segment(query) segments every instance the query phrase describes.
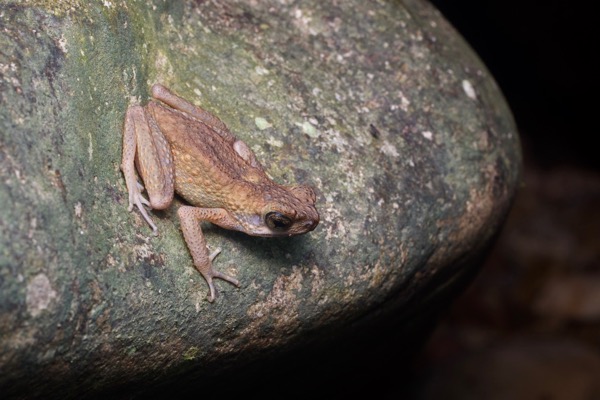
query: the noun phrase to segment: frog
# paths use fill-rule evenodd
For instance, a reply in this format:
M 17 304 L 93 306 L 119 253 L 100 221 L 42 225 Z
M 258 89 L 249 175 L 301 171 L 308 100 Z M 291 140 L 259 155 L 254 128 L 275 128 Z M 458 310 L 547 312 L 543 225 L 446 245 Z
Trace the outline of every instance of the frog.
M 317 227 L 320 217 L 316 207 L 316 195 L 312 187 L 305 185 L 282 185 L 272 180 L 247 144 L 233 135 L 225 124 L 218 117 L 179 96 L 158 82 L 151 89 L 152 99 L 143 106 L 137 103 L 129 105 L 125 115 L 121 167 L 127 188 L 130 212 L 136 208 L 156 236 L 159 230 L 148 212 L 152 210 L 165 210 L 173 204 L 176 195 L 183 199 L 177 213 L 184 239 L 195 267 L 208 285 L 207 300 L 212 303 L 218 294 L 213 280 L 218 278 L 240 288 L 238 279 L 213 269 L 213 260 L 222 250 L 209 251 L 200 223 L 206 221 L 223 228 L 261 237 L 286 237 L 308 233 Z

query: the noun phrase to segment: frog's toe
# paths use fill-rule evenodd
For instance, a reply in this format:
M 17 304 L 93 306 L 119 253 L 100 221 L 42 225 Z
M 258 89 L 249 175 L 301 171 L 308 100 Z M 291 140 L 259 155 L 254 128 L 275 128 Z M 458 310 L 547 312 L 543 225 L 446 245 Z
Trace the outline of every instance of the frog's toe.
M 218 293 L 214 284 L 214 279 L 216 278 L 224 280 L 236 286 L 236 287 L 240 287 L 240 284 L 238 280 L 234 278 L 222 273 L 217 271 L 212 270 L 207 274 L 203 274 L 204 277 L 209 287 L 209 292 L 207 297 L 208 301 L 212 303 L 215 299 L 217 297 Z
M 210 281 L 208 279 L 207 282 L 209 286 L 209 293 L 207 297 L 207 298 L 210 303 L 214 302 L 214 301 L 216 297 L 216 289 L 212 280 L 211 278 Z
M 221 253 L 221 249 L 220 248 L 216 248 L 209 256 L 209 260 L 212 262 L 216 256 L 220 254 Z
M 150 200 L 147 200 L 144 196 L 140 195 L 139 194 L 139 199 L 141 203 L 147 206 L 151 207 L 151 205 L 149 201 Z
M 229 282 L 237 287 L 240 287 L 240 284 L 238 280 L 232 277 L 217 271 L 214 271 L 213 274 L 213 278 L 218 278 L 226 281 Z
M 132 211 L 134 207 L 137 207 L 145 221 L 149 224 L 152 229 L 154 234 L 157 235 L 157 228 L 150 217 L 144 205 L 150 206 L 148 200 L 143 197 L 140 193 L 134 193 L 130 195 L 129 202 L 129 206 L 127 210 Z

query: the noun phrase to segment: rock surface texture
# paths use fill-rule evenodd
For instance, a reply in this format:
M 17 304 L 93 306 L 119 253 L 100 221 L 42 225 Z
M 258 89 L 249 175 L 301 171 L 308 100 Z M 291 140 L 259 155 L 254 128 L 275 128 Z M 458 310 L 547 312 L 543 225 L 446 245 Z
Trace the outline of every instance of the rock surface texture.
M 518 135 L 506 103 L 488 71 L 440 14 L 424 1 L 175 1 L 2 1 L 0 13 L 0 392 L 6 396 L 43 395 L 74 397 L 102 392 L 138 381 L 137 393 L 182 374 L 209 382 L 209 376 L 292 347 L 301 347 L 326 332 L 331 335 L 365 323 L 388 311 L 413 315 L 426 305 L 447 301 L 447 289 L 457 284 L 488 245 L 505 217 L 518 183 L 520 166 Z M 214 268 L 239 278 L 241 289 L 219 282 L 220 297 L 211 305 L 206 300 L 207 286 L 193 265 L 179 228 L 175 207 L 153 215 L 160 234 L 156 238 L 137 212 L 127 213 L 127 193 L 119 167 L 124 113 L 129 103 L 147 101 L 151 83 L 159 82 L 223 119 L 233 133 L 248 144 L 277 183 L 310 184 L 317 190 L 321 224 L 306 236 L 266 240 L 211 227 L 204 228 L 209 246 L 223 248 Z

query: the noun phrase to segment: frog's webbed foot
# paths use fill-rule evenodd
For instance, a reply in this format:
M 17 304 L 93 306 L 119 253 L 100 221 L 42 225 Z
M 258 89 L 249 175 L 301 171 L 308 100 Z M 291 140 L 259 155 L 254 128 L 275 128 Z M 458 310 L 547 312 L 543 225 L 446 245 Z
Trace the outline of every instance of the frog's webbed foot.
M 141 192 L 143 187 L 138 181 L 137 184 L 133 190 L 129 190 L 129 202 L 128 211 L 132 211 L 136 206 L 143 217 L 153 230 L 153 234 L 157 236 L 157 228 L 150 217 L 144 205 L 150 207 L 151 207 L 150 202 L 143 196 Z
M 209 254 L 205 239 L 200 227 L 199 221 L 209 221 L 214 222 L 224 215 L 224 210 L 218 209 L 214 209 L 200 208 L 188 206 L 183 206 L 178 209 L 178 213 L 184 238 L 192 256 L 196 268 L 205 279 L 209 287 L 208 301 L 213 302 L 217 296 L 217 292 L 213 280 L 218 279 L 224 280 L 238 287 L 241 285 L 238 280 L 230 276 L 214 270 L 212 264 L 212 260 L 222 251 L 218 249 Z
M 226 281 L 230 283 L 239 288 L 240 284 L 238 280 L 232 277 L 217 271 L 213 270 L 212 266 L 206 274 L 201 272 L 207 283 L 209 287 L 209 293 L 207 297 L 208 301 L 212 303 L 217 296 L 217 291 L 214 285 L 213 279 L 218 278 Z
M 212 280 L 216 278 L 224 280 L 232 284 L 237 287 L 240 287 L 240 284 L 238 280 L 234 278 L 213 269 L 212 266 L 212 262 L 217 255 L 221 253 L 221 249 L 217 249 L 209 255 L 209 264 L 208 268 L 202 269 L 198 268 L 201 273 L 205 279 L 209 287 L 208 301 L 212 303 L 217 296 L 217 291 Z
M 157 226 L 153 222 L 149 215 L 147 209 L 143 206 L 152 207 L 148 199 L 147 199 L 141 194 L 144 189 L 144 186 L 138 182 L 134 171 L 129 170 L 125 174 L 126 181 L 128 192 L 128 199 L 129 203 L 128 208 L 129 212 L 133 211 L 134 207 L 137 207 L 142 216 L 152 229 L 154 235 L 157 235 Z

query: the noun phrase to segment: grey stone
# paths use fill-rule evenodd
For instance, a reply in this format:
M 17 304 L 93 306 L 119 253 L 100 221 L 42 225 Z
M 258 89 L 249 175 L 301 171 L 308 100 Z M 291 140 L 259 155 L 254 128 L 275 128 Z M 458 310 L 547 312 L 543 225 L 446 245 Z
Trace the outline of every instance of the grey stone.
M 139 381 L 138 392 L 180 374 L 203 379 L 294 346 L 300 348 L 327 331 L 330 337 L 392 312 L 417 314 L 425 304 L 448 302 L 448 288 L 457 286 L 493 238 L 504 218 L 518 184 L 521 157 L 517 132 L 505 101 L 487 69 L 437 11 L 424 1 L 201 1 L 194 2 L 34 1 L 0 3 L 0 392 L 7 396 L 44 395 L 79 397 Z M 208 245 L 224 249 L 214 267 L 240 279 L 240 289 L 219 281 L 220 297 L 211 305 L 206 300 L 207 286 L 193 266 L 178 226 L 175 208 L 154 214 L 160 234 L 155 238 L 138 213 L 127 213 L 127 194 L 119 167 L 123 119 L 128 103 L 147 101 L 151 83 L 159 82 L 217 115 L 250 147 L 277 182 L 310 184 L 317 189 L 321 224 L 306 236 L 265 240 L 206 226 Z

